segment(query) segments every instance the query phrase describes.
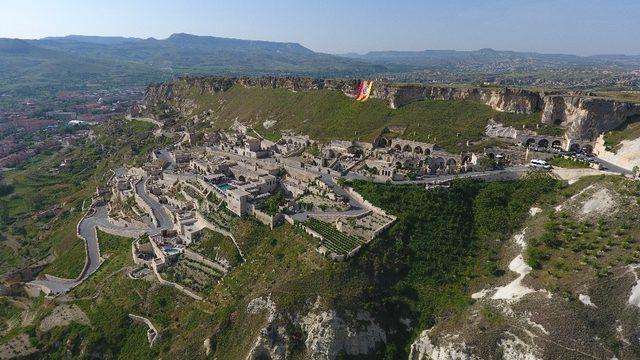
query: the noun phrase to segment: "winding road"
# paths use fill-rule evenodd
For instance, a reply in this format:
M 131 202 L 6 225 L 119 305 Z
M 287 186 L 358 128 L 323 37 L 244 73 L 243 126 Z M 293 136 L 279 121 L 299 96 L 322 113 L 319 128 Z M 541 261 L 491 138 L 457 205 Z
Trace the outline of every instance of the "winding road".
M 82 272 L 78 278 L 74 279 L 66 279 L 60 278 L 50 275 L 44 275 L 44 279 L 39 279 L 29 282 L 30 285 L 37 287 L 52 295 L 58 295 L 66 292 L 78 285 L 96 271 L 99 267 L 101 263 L 100 252 L 97 236 L 97 229 L 122 236 L 135 237 L 139 236 L 148 230 L 145 228 L 133 228 L 121 227 L 108 221 L 107 206 L 99 206 L 81 220 L 78 226 L 78 232 L 80 236 L 86 243 L 86 262 Z
M 44 275 L 44 279 L 39 279 L 29 282 L 27 285 L 38 288 L 51 295 L 57 295 L 65 293 L 77 286 L 90 276 L 97 271 L 101 263 L 100 252 L 97 234 L 97 229 L 116 235 L 134 238 L 138 237 L 145 233 L 156 233 L 165 229 L 169 229 L 173 227 L 173 221 L 171 217 L 160 203 L 146 192 L 145 185 L 147 178 L 143 177 L 135 186 L 136 193 L 150 207 L 157 222 L 153 227 L 128 227 L 115 224 L 109 221 L 107 206 L 99 206 L 89 212 L 80 222 L 78 226 L 79 237 L 86 242 L 86 263 L 82 272 L 78 278 L 74 279 L 66 279 L 60 278 L 50 275 Z
M 161 204 L 153 197 L 146 191 L 146 185 L 147 177 L 143 177 L 142 179 L 135 184 L 135 190 L 139 197 L 152 209 L 153 215 L 157 222 L 155 229 L 150 229 L 150 231 L 160 232 L 161 230 L 170 229 L 173 227 L 173 219 L 167 212 L 163 205 Z

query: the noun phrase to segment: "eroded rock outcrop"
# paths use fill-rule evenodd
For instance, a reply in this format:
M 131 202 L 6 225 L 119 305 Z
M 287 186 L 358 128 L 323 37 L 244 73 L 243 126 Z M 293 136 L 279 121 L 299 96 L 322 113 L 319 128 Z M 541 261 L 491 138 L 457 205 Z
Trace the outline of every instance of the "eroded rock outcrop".
M 309 358 L 319 360 L 334 359 L 342 352 L 348 355 L 367 355 L 374 351 L 377 345 L 386 342 L 386 332 L 375 321 L 368 312 L 358 312 L 355 323 L 350 323 L 341 318 L 334 310 L 323 311 L 315 309 L 303 317 L 300 324 L 307 335 L 305 343 Z
M 542 123 L 562 125 L 567 129 L 569 137 L 581 140 L 594 140 L 600 133 L 616 128 L 625 122 L 629 116 L 640 114 L 640 104 L 630 103 L 594 97 L 590 94 L 533 91 L 522 89 L 479 87 L 460 87 L 412 84 L 397 84 L 379 81 L 373 87 L 372 97 L 387 100 L 390 108 L 397 108 L 417 101 L 429 99 L 438 100 L 464 100 L 481 102 L 499 111 L 521 113 L 542 112 Z M 281 88 L 293 91 L 305 91 L 321 89 L 339 90 L 350 96 L 354 94 L 358 80 L 322 79 L 299 77 L 186 77 L 174 82 L 153 84 L 148 87 L 140 107 L 135 109 L 136 113 L 153 116 L 158 109 L 169 108 L 190 95 L 176 90 L 178 84 L 200 94 L 215 93 L 228 90 L 235 85 L 262 88 Z
M 248 305 L 247 310 L 250 314 L 256 315 L 263 312 L 267 312 L 267 320 L 247 356 L 248 360 L 264 358 L 277 359 L 290 359 L 292 348 L 296 346 L 287 330 L 287 324 L 300 328 L 304 336 L 304 358 L 316 360 L 327 360 L 337 358 L 340 354 L 365 356 L 374 352 L 376 348 L 387 341 L 387 335 L 384 330 L 368 312 L 360 311 L 350 319 L 342 318 L 334 309 L 323 309 L 319 298 L 308 311 L 291 318 L 284 314 L 278 313 L 275 305 L 270 298 L 256 298 Z
M 549 124 L 558 124 L 566 127 L 569 137 L 573 138 L 594 140 L 602 133 L 616 128 L 623 124 L 629 117 L 640 114 L 640 104 L 629 103 L 606 99 L 589 97 L 573 96 L 565 96 L 555 95 L 553 96 L 545 96 L 543 99 L 544 108 L 543 106 L 542 122 Z

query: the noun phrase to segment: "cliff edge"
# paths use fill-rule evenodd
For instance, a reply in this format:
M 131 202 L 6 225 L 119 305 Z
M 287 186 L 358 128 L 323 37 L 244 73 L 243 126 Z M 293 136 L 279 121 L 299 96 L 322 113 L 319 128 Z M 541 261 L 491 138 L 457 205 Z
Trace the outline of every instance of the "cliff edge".
M 562 125 L 570 138 L 578 140 L 594 140 L 602 133 L 619 127 L 631 116 L 640 114 L 640 104 L 595 97 L 583 94 L 536 91 L 521 89 L 504 88 L 462 87 L 410 84 L 400 84 L 377 81 L 373 87 L 372 97 L 386 100 L 390 108 L 397 108 L 421 100 L 464 100 L 481 102 L 498 111 L 518 113 L 542 112 L 541 123 Z M 358 80 L 324 79 L 301 77 L 224 77 L 208 76 L 206 77 L 187 77 L 171 82 L 152 84 L 147 88 L 140 112 L 153 116 L 149 110 L 170 103 L 175 96 L 174 87 L 177 81 L 185 82 L 188 87 L 202 94 L 226 91 L 236 85 L 255 88 L 282 88 L 294 91 L 307 91 L 323 89 L 339 90 L 349 96 L 355 93 Z

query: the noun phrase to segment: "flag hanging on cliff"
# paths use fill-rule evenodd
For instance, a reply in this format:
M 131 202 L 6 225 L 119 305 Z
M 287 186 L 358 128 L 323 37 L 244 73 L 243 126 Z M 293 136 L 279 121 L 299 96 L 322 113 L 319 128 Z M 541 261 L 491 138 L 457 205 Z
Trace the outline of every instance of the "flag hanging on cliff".
M 365 80 L 360 82 L 356 91 L 355 100 L 358 101 L 365 102 L 369 97 L 370 96 L 373 84 L 373 81 L 367 81 Z

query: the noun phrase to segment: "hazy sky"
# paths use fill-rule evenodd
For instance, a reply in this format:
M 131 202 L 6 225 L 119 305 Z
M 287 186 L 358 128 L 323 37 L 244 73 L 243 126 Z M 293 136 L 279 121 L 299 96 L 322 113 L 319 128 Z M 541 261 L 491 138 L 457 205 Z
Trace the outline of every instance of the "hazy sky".
M 109 35 L 164 38 L 177 32 L 247 39 L 298 42 L 312 50 L 332 53 L 363 52 L 374 50 L 475 49 L 490 47 L 495 49 L 580 54 L 621 53 L 640 54 L 640 0 L 360 0 L 152 0 L 1 0 L 0 5 L 0 37 L 35 38 L 73 34 L 92 35 Z

